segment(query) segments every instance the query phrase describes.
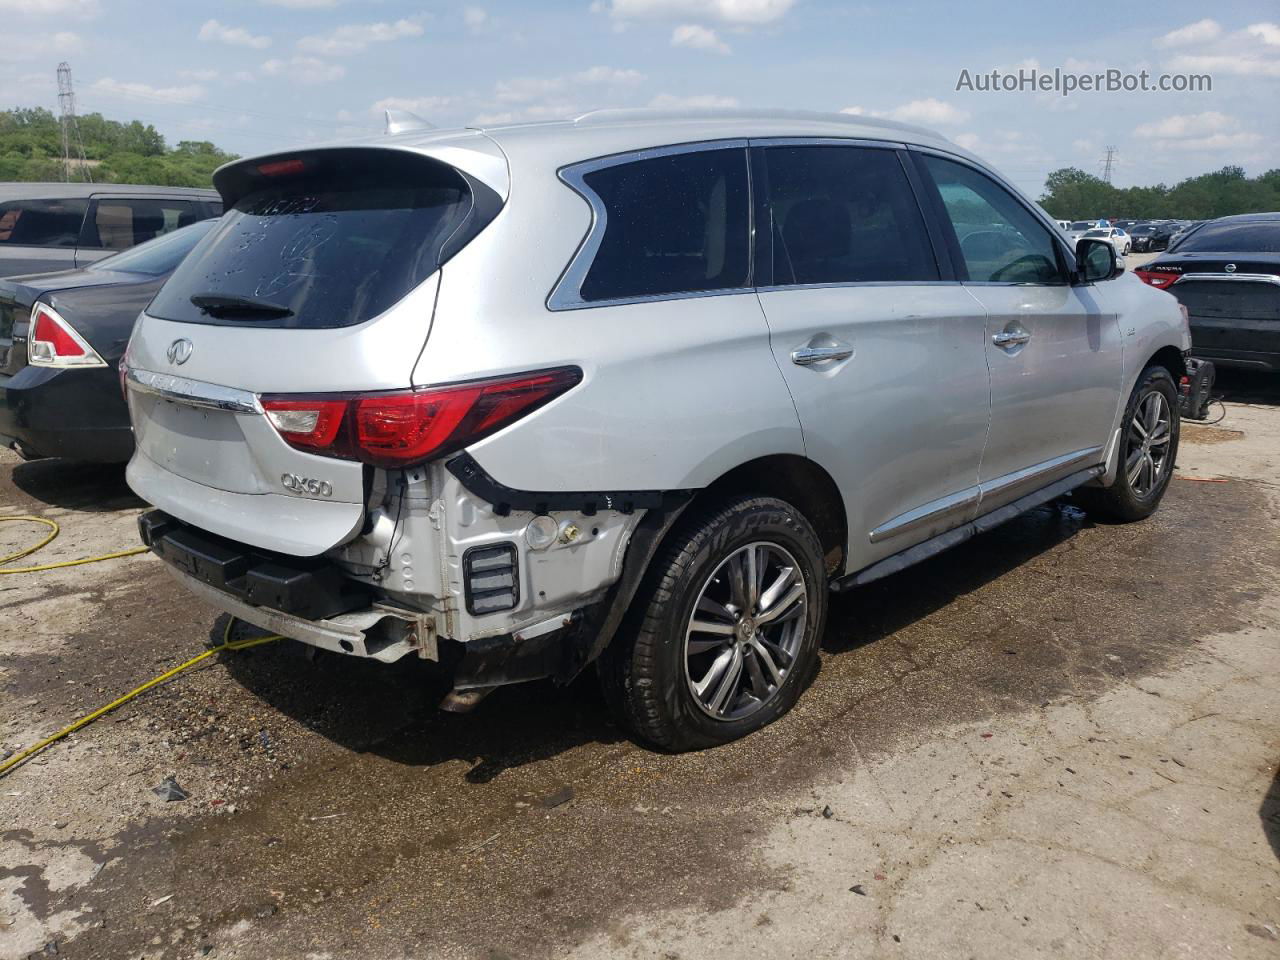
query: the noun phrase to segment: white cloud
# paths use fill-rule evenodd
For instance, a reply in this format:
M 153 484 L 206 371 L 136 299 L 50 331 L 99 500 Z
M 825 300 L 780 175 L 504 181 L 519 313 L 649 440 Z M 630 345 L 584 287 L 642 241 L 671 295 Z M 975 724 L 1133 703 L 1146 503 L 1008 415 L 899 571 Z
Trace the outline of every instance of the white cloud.
M 40 17 L 51 16 L 81 18 L 89 18 L 97 16 L 101 11 L 99 0 L 0 0 L 0 13 L 24 15 L 31 17 Z
M 425 31 L 420 18 L 404 18 L 393 23 L 383 22 L 364 24 L 351 24 L 338 27 L 328 34 L 306 36 L 299 39 L 297 43 L 298 48 L 306 53 L 331 56 L 349 56 L 363 52 L 370 44 L 393 41 L 398 39 L 421 36 Z
M 264 49 L 270 46 L 272 42 L 270 37 L 259 35 L 254 35 L 244 28 L 225 25 L 214 19 L 210 19 L 203 24 L 198 33 L 198 38 L 203 41 L 210 42 L 219 42 L 235 46 L 241 46 L 256 49 Z
M 502 103 L 525 103 L 560 95 L 574 89 L 601 86 L 613 87 L 634 85 L 644 80 L 644 74 L 634 70 L 597 66 L 574 74 L 549 77 L 520 77 L 498 82 L 495 86 L 495 98 Z
M 967 112 L 935 98 L 927 98 L 911 101 L 888 112 L 887 117 L 903 122 L 922 124 L 951 124 L 964 122 L 971 115 Z
M 296 9 L 315 9 L 332 8 L 343 0 L 263 0 L 270 5 Z
M 1222 54 L 1222 55 L 1182 56 L 1174 58 L 1170 64 L 1172 69 L 1189 72 L 1217 73 L 1248 76 L 1252 75 L 1272 77 L 1280 76 L 1280 61 L 1255 56 Z
M 1251 25 L 1246 28 L 1246 33 L 1259 39 L 1264 43 L 1270 46 L 1280 46 L 1280 25 L 1272 23 L 1259 23 Z
M 911 101 L 889 111 L 869 110 L 860 106 L 851 106 L 840 109 L 841 113 L 853 115 L 892 119 L 900 122 L 918 124 L 957 124 L 968 120 L 970 116 L 969 112 L 955 107 L 934 97 Z
M 794 4 L 796 0 L 610 0 L 606 3 L 593 4 L 592 9 L 599 11 L 607 10 L 613 17 L 620 19 L 657 19 L 704 20 L 739 25 L 763 24 L 775 21 L 784 16 Z
M 187 69 L 178 71 L 178 75 L 181 77 L 202 82 L 211 82 L 219 77 L 219 72 L 214 69 Z
M 14 45 L 7 53 L 9 59 L 26 61 L 46 58 L 68 56 L 82 52 L 84 45 L 81 37 L 74 32 L 63 31 L 51 34 L 37 34 L 28 38 L 21 44 Z
M 656 96 L 648 103 L 649 107 L 664 109 L 699 109 L 703 108 L 720 109 L 733 108 L 739 106 L 739 101 L 734 97 L 709 94 L 681 96 L 663 93 Z
M 976 134 L 970 133 L 962 133 L 954 136 L 953 141 L 960 146 L 971 151 L 977 151 L 982 141 Z
M 1134 129 L 1135 136 L 1153 141 L 1155 146 L 1164 150 L 1210 150 L 1237 149 L 1254 145 L 1263 138 L 1256 132 L 1239 130 L 1240 122 L 1237 118 L 1215 111 L 1208 111 L 1196 114 L 1172 115 L 1140 125 Z
M 177 86 L 159 87 L 137 82 L 119 82 L 107 76 L 94 82 L 90 89 L 103 94 L 149 99 L 165 100 L 179 102 L 192 102 L 205 96 L 205 88 L 198 84 L 193 84 Z
M 430 119 L 430 114 L 448 106 L 453 102 L 453 98 L 445 96 L 425 96 L 416 98 L 390 97 L 379 100 L 371 105 L 370 110 L 375 113 L 381 114 L 384 110 L 402 110 L 417 114 L 426 119 Z
M 1221 35 L 1222 31 L 1221 25 L 1213 20 L 1207 18 L 1169 32 L 1158 38 L 1153 43 L 1158 47 L 1176 47 L 1208 42 L 1215 39 Z
M 1233 129 L 1238 126 L 1238 121 L 1234 118 L 1216 111 L 1208 111 L 1196 114 L 1170 115 L 1157 120 L 1142 124 L 1135 128 L 1134 133 L 1138 137 L 1168 139 L 1178 139 L 1200 137 Z
M 474 6 L 469 6 L 464 8 L 463 13 L 463 19 L 466 26 L 473 31 L 478 31 L 484 28 L 489 21 L 488 13 L 482 8 Z
M 675 27 L 670 42 L 672 46 L 681 46 L 723 54 L 727 54 L 731 51 L 729 45 L 722 41 L 714 30 L 700 25 L 692 24 L 686 24 Z
M 267 75 L 276 76 L 286 76 L 304 85 L 315 85 L 338 80 L 345 76 L 346 70 L 343 65 L 331 64 L 313 57 L 296 56 L 287 60 L 271 59 L 262 64 L 262 72 Z

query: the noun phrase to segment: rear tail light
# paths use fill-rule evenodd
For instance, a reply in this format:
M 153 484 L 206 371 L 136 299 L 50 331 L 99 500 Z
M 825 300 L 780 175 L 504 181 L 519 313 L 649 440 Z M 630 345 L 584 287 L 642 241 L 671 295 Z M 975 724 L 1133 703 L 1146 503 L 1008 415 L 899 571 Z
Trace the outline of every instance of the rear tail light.
M 410 391 L 362 394 L 264 395 L 260 399 L 266 415 L 282 438 L 294 448 L 315 454 L 358 461 L 383 468 L 400 468 L 414 465 L 454 452 L 519 420 L 579 383 L 583 373 L 576 366 Z
M 107 365 L 98 354 L 63 317 L 46 304 L 36 303 L 31 315 L 28 342 L 28 362 L 33 366 L 56 367 L 103 367 Z
M 1164 272 L 1158 272 L 1139 269 L 1134 271 L 1138 277 L 1147 283 L 1159 289 L 1166 289 L 1179 279 L 1180 274 Z

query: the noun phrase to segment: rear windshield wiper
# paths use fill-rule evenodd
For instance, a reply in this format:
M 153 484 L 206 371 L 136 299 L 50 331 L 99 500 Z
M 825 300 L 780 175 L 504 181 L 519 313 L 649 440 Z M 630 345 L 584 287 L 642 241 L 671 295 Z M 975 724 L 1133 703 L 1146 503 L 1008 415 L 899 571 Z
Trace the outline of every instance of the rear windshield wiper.
M 265 300 L 249 297 L 208 293 L 192 295 L 189 299 L 201 312 L 217 318 L 240 316 L 265 319 L 292 316 L 293 310 Z

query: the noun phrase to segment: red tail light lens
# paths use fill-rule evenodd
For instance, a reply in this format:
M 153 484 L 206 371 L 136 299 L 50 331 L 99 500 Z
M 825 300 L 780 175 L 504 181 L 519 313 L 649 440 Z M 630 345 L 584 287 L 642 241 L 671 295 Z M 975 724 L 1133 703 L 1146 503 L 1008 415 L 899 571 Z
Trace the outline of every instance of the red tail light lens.
M 1139 269 L 1134 271 L 1137 276 L 1145 282 L 1159 289 L 1166 289 L 1179 279 L 1181 274 L 1165 272 L 1158 272 Z
M 264 411 L 283 439 L 297 449 L 322 455 L 356 460 L 383 468 L 401 468 L 431 460 L 463 448 L 525 416 L 582 381 L 582 371 L 575 366 L 426 389 L 389 393 L 326 395 L 266 395 L 260 398 Z
M 46 304 L 37 303 L 32 311 L 28 341 L 28 362 L 34 366 L 65 367 L 73 366 L 96 367 L 106 366 L 104 361 L 64 318 Z

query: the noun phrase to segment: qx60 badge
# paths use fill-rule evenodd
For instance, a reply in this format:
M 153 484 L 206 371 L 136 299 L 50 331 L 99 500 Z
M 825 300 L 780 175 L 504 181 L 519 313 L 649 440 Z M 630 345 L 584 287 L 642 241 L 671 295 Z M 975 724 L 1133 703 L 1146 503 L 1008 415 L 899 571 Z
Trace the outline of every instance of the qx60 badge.
M 284 487 L 292 492 L 299 494 L 322 497 L 328 497 L 332 495 L 332 487 L 329 481 L 303 477 L 290 473 L 286 473 L 281 475 L 281 482 Z
M 181 338 L 172 342 L 167 349 L 166 354 L 170 363 L 177 365 L 182 365 L 188 360 L 192 353 L 193 349 L 193 345 L 191 341 L 185 338 Z

